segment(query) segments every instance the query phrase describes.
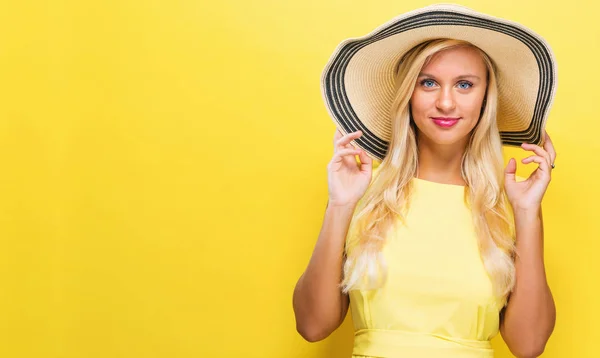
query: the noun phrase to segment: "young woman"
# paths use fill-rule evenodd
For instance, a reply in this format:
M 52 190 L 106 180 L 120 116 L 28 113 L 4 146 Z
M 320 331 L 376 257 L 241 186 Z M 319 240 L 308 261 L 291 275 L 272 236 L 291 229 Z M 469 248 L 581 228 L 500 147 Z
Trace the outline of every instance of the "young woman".
M 546 280 L 543 257 L 542 199 L 550 182 L 556 152 L 544 127 L 555 89 L 554 57 L 543 39 L 520 25 L 452 5 L 435 5 L 397 17 L 363 38 L 346 40 L 338 48 L 323 74 L 323 91 L 329 111 L 339 128 L 334 135 L 334 154 L 328 166 L 329 199 L 321 232 L 306 270 L 297 282 L 293 302 L 298 332 L 308 341 L 323 340 L 342 323 L 350 306 L 355 329 L 353 357 L 494 357 L 490 341 L 499 331 L 510 349 L 517 357 L 535 357 L 541 354 L 556 322 L 554 301 Z M 528 179 L 515 177 L 517 164 L 513 158 L 504 166 L 501 146 L 521 144 L 522 149 L 531 153 L 521 163 L 538 165 Z M 373 169 L 374 158 L 382 162 Z

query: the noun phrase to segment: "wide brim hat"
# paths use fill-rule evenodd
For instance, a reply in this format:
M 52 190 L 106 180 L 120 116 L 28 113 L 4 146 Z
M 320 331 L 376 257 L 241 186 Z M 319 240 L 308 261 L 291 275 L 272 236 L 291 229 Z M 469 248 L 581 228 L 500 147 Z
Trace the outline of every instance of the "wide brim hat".
M 420 43 L 437 38 L 449 38 L 467 41 L 485 51 L 495 64 L 498 88 L 497 121 L 502 143 L 509 146 L 520 146 L 522 142 L 542 144 L 544 137 L 543 133 L 556 90 L 556 70 L 555 59 L 550 47 L 542 37 L 518 23 L 484 14 L 462 6 L 450 4 L 437 4 L 401 14 L 362 37 L 346 39 L 339 44 L 323 70 L 321 81 L 321 90 L 328 112 L 340 131 L 345 134 L 359 130 L 363 132 L 362 136 L 352 142 L 374 158 L 382 160 L 386 154 L 391 136 L 391 109 L 395 87 L 395 71 L 400 60 L 407 51 Z

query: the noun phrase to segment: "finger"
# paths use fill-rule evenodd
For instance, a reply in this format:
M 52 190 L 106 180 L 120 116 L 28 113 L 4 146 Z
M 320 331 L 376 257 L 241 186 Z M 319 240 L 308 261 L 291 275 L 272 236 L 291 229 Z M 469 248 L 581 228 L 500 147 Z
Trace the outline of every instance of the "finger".
M 339 162 L 343 160 L 345 156 L 353 155 L 351 156 L 359 155 L 360 151 L 360 149 L 356 149 L 345 148 L 338 150 L 335 154 L 332 159 L 332 162 Z
M 335 150 L 344 149 L 342 148 L 347 148 L 347 145 L 353 140 L 360 137 L 362 135 L 362 131 L 356 131 L 343 136 L 335 142 Z
M 532 155 L 532 156 L 527 157 L 521 160 L 522 163 L 524 164 L 528 164 L 535 161 L 533 160 L 536 158 L 544 158 L 536 155 Z
M 550 171 L 550 165 L 547 160 L 546 158 L 539 156 L 531 156 L 522 160 L 523 165 L 524 164 L 528 164 L 534 162 L 538 164 L 539 164 L 539 169 L 540 169 L 545 172 L 549 173 Z
M 337 128 L 336 129 L 336 130 L 334 134 L 334 139 L 333 143 L 335 144 L 339 139 L 343 137 L 343 135 L 341 131 Z
M 551 161 L 550 155 L 544 149 L 537 145 L 528 143 L 523 143 L 521 147 L 526 150 L 532 151 L 538 156 L 545 158 L 549 166 L 552 162 Z
M 517 166 L 515 158 L 511 158 L 508 163 L 505 169 L 505 179 L 511 182 L 515 182 L 516 180 L 516 172 Z
M 361 163 L 360 165 L 360 169 L 362 172 L 366 172 L 370 170 L 372 165 L 372 160 L 365 151 L 361 150 L 360 149 L 359 158 Z
M 549 154 L 550 156 L 551 164 L 555 163 L 556 157 L 557 155 L 552 141 L 547 131 L 545 131 L 545 135 L 544 148 Z
M 338 129 L 336 129 L 334 136 L 334 140 L 333 142 L 335 148 L 337 142 L 338 141 L 345 135 Z M 343 147 L 345 148 L 352 148 L 354 147 L 350 144 L 348 144 Z

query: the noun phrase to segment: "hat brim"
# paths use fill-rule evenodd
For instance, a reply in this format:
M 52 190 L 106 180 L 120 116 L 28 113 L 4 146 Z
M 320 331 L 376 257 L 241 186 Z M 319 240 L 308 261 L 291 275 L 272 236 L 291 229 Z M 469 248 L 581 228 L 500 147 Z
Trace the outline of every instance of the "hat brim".
M 548 44 L 537 34 L 517 23 L 476 12 L 464 7 L 453 5 L 434 5 L 401 15 L 382 25 L 366 36 L 346 40 L 340 43 L 324 69 L 321 80 L 321 90 L 328 110 L 336 125 L 345 133 L 361 130 L 364 134 L 354 142 L 373 157 L 381 160 L 385 157 L 391 136 L 391 119 L 390 108 L 394 94 L 394 74 L 397 63 L 405 52 L 421 42 L 436 38 L 450 38 L 468 41 L 485 51 L 496 64 L 499 97 L 498 106 L 498 126 L 503 145 L 518 146 L 524 142 L 541 144 L 548 114 L 556 92 L 556 67 L 553 54 Z

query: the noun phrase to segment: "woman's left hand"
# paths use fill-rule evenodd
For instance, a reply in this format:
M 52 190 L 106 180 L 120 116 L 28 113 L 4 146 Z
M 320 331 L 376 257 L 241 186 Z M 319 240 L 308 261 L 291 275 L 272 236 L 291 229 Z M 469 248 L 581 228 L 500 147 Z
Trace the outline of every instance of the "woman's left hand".
M 528 164 L 533 162 L 538 164 L 538 168 L 525 180 L 520 182 L 516 182 L 515 174 L 516 172 L 516 160 L 511 158 L 505 170 L 505 188 L 508 198 L 514 210 L 536 210 L 541 206 L 542 199 L 551 180 L 551 175 L 552 167 L 556 158 L 556 152 L 548 133 L 544 131 L 545 137 L 543 148 L 533 144 L 524 143 L 520 146 L 525 150 L 531 151 L 535 154 L 521 160 L 523 164 Z

